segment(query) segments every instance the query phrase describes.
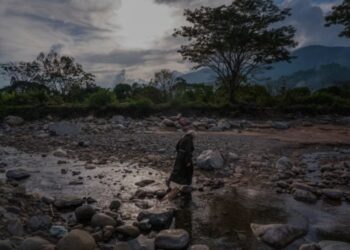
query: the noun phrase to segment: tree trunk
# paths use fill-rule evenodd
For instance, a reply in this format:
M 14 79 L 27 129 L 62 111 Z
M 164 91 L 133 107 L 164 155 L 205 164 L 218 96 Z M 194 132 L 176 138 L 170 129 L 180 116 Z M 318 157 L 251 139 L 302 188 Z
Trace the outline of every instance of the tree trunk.
M 236 104 L 237 102 L 235 94 L 235 92 L 237 88 L 238 85 L 239 87 L 239 83 L 237 77 L 232 77 L 230 80 L 228 86 L 229 84 L 229 103 L 232 104 Z

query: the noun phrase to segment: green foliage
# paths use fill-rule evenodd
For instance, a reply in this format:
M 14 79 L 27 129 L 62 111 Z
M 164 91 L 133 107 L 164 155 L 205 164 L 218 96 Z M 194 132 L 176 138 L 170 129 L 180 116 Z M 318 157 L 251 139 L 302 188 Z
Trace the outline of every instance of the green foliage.
M 155 104 L 159 104 L 165 102 L 166 100 L 164 96 L 162 91 L 155 87 L 151 86 L 143 86 L 141 87 L 135 87 L 133 90 L 132 99 L 136 100 L 140 100 L 147 99 L 151 101 L 151 102 Z
M 131 98 L 132 94 L 132 87 L 128 84 L 117 84 L 113 90 L 116 95 L 118 100 L 123 101 L 129 98 Z
M 117 99 L 114 93 L 108 90 L 104 89 L 99 89 L 98 91 L 90 95 L 87 99 L 87 105 L 91 107 L 100 107 L 113 105 L 117 104 Z
M 327 16 L 326 17 L 326 26 L 337 25 L 343 25 L 344 27 L 343 31 L 339 34 L 339 36 L 350 37 L 350 1 L 348 0 L 344 0 L 342 4 L 335 6 L 332 8 L 332 12 Z
M 281 9 L 275 4 L 273 0 L 235 0 L 229 5 L 224 5 L 215 8 L 207 7 L 203 7 L 193 10 L 187 9 L 184 14 L 190 25 L 184 26 L 180 29 L 175 31 L 174 35 L 183 37 L 189 41 L 189 43 L 181 47 L 180 52 L 184 58 L 195 64 L 196 68 L 205 67 L 209 67 L 218 75 L 218 79 L 221 84 L 226 86 L 230 102 L 234 104 L 234 93 L 236 89 L 252 75 L 259 71 L 267 68 L 270 64 L 291 59 L 289 48 L 295 47 L 296 43 L 293 39 L 296 30 L 291 26 L 276 25 L 290 15 L 290 9 Z

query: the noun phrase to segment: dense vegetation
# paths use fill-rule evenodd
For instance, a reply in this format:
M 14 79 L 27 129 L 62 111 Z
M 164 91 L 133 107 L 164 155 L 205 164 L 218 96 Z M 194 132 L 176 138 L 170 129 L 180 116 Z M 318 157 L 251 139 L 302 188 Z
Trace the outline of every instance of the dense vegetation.
M 49 90 L 35 84 L 33 88 L 22 91 L 9 87 L 0 91 L 0 116 L 23 109 L 36 113 L 38 108 L 45 108 L 45 116 L 53 110 L 64 108 L 71 113 L 71 109 L 79 113 L 80 109 L 86 111 L 103 109 L 116 110 L 124 110 L 141 114 L 168 109 L 177 109 L 181 111 L 188 109 L 194 109 L 204 111 L 218 111 L 228 113 L 239 110 L 242 114 L 268 111 L 283 112 L 300 112 L 310 114 L 339 113 L 350 113 L 350 83 L 345 83 L 341 85 L 313 91 L 305 87 L 289 89 L 285 87 L 275 88 L 258 85 L 242 85 L 237 89 L 235 97 L 237 101 L 237 105 L 232 105 L 227 102 L 227 91 L 222 88 L 200 84 L 188 84 L 179 82 L 166 94 L 161 90 L 155 87 L 147 85 L 142 86 L 137 84 L 132 85 L 124 84 L 119 84 L 112 90 L 97 87 L 74 89 L 65 94 Z M 40 116 L 37 114 L 32 116 Z

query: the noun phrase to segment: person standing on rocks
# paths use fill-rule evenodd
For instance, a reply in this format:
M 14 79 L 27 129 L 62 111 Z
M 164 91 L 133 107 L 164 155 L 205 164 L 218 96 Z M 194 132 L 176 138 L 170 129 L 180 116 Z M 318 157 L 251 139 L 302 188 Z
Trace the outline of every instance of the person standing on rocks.
M 191 130 L 186 133 L 179 141 L 176 146 L 177 155 L 174 166 L 173 170 L 169 178 L 166 182 L 170 197 L 170 189 L 172 192 L 171 196 L 175 196 L 182 190 L 184 186 L 189 186 L 192 184 L 193 170 L 193 163 L 192 158 L 194 147 L 193 141 L 195 136 L 195 132 Z

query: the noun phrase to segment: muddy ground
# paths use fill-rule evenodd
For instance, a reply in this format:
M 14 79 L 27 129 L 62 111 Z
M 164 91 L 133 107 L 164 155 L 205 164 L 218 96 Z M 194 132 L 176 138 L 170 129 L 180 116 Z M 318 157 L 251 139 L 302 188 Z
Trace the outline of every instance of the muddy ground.
M 224 166 L 214 171 L 195 170 L 195 181 L 193 187 L 192 200 L 188 201 L 178 200 L 169 205 L 178 208 L 174 227 L 186 229 L 190 234 L 192 244 L 206 244 L 212 249 L 271 249 L 271 245 L 256 238 L 251 229 L 251 223 L 266 224 L 278 223 L 296 225 L 305 229 L 305 233 L 282 249 L 298 249 L 302 244 L 327 240 L 350 241 L 350 207 L 348 201 L 350 197 L 350 128 L 348 124 L 340 124 L 336 122 L 313 119 L 305 120 L 288 121 L 289 126 L 283 128 L 271 126 L 270 121 L 235 121 L 241 125 L 223 129 L 196 129 L 194 161 L 204 150 L 219 150 L 225 161 Z M 147 179 L 156 181 L 141 190 L 146 191 L 157 191 L 166 189 L 164 182 L 172 167 L 176 155 L 175 146 L 177 142 L 183 135 L 181 128 L 174 126 L 164 126 L 161 119 L 133 120 L 126 123 L 114 123 L 107 119 L 89 118 L 70 121 L 43 120 L 27 123 L 17 126 L 2 126 L 0 132 L 1 180 L 6 181 L 5 172 L 10 169 L 23 168 L 31 173 L 30 177 L 18 184 L 25 186 L 28 192 L 37 193 L 43 196 L 57 197 L 69 194 L 96 200 L 95 207 L 101 210 L 107 209 L 111 201 L 117 198 L 122 201 L 121 217 L 125 221 L 132 221 L 141 210 L 170 206 L 154 198 L 135 198 L 135 193 L 141 188 L 134 186 L 136 182 Z M 293 166 L 282 172 L 276 168 L 278 160 L 282 157 L 288 157 Z M 317 200 L 310 202 L 310 196 L 298 198 L 294 194 L 295 190 L 305 190 L 314 194 Z M 69 213 L 61 216 L 69 220 Z M 342 195 L 332 195 L 334 190 Z M 235 153 L 235 158 L 230 157 L 229 153 Z

